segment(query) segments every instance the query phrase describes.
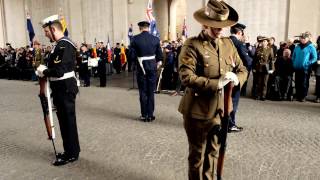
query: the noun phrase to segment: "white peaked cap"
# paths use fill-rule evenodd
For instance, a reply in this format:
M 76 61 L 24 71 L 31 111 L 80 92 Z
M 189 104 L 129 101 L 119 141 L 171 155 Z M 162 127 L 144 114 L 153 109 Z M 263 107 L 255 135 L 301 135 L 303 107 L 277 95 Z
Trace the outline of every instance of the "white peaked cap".
M 53 15 L 46 18 L 41 21 L 42 26 L 43 28 L 55 22 L 60 22 L 59 19 L 59 15 L 57 14 L 55 15 Z

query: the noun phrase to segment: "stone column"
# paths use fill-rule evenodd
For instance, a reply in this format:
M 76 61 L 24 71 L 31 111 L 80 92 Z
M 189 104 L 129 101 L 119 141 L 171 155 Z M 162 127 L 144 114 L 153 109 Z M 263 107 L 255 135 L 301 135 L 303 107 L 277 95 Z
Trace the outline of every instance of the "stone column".
M 171 41 L 176 40 L 177 37 L 176 37 L 177 19 L 176 20 L 177 16 L 177 8 L 178 0 L 172 0 L 170 6 L 170 16 L 169 27 L 170 37 L 169 37 Z
M 2 8 L 6 11 L 4 11 L 5 25 L 7 41 L 11 43 L 14 48 L 24 46 L 28 44 L 27 37 L 26 20 L 24 4 L 24 1 L 18 0 L 3 0 L 4 7 Z
M 69 0 L 68 11 L 69 16 L 68 18 L 69 20 L 68 29 L 70 36 L 74 42 L 80 43 L 85 41 L 84 40 L 85 34 L 83 28 L 82 8 L 82 0 Z
M 4 47 L 7 40 L 6 35 L 6 26 L 4 12 L 4 0 L 0 0 L 0 47 Z
M 113 30 L 114 28 L 113 35 L 114 43 L 120 42 L 121 44 L 122 40 L 124 44 L 127 45 L 128 45 L 129 41 L 128 43 L 128 7 L 127 0 L 112 0 L 113 19 Z
M 202 27 L 201 24 L 196 21 L 193 17 L 193 13 L 197 10 L 205 6 L 207 0 L 196 0 L 198 1 L 192 0 L 186 0 L 187 4 L 187 15 L 188 29 L 189 37 L 198 35 L 200 32 Z
M 166 0 L 154 0 L 153 3 L 153 7 L 154 15 L 156 19 L 157 23 L 157 27 L 160 33 L 161 40 L 162 39 L 168 39 L 168 17 L 169 13 L 168 6 L 168 1 Z
M 292 37 L 298 35 L 303 32 L 308 31 L 310 31 L 312 35 L 312 40 L 315 41 L 317 37 L 320 33 L 320 28 L 319 30 L 320 24 L 320 11 L 319 13 L 320 4 L 319 0 L 315 0 L 301 1 L 291 0 L 290 3 L 289 21 L 288 28 L 288 33 L 289 37 Z

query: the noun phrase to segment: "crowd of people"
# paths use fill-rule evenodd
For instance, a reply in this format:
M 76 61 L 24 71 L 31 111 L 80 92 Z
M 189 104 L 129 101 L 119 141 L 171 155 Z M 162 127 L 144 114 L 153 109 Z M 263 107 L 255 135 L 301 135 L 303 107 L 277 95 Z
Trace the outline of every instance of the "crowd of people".
M 298 38 L 280 42 L 279 49 L 274 43 L 276 38 L 270 37 L 258 36 L 256 44 L 250 44 L 247 37 L 243 33 L 244 27 L 239 27 L 232 30 L 230 37 L 234 36 L 242 43 L 245 50 L 238 49 L 241 58 L 247 68 L 248 72 L 252 72 L 253 78 L 253 84 L 251 94 L 254 99 L 261 100 L 269 99 L 272 100 L 292 100 L 305 101 L 308 92 L 310 75 L 314 75 L 316 80 L 316 97 L 315 102 L 320 102 L 320 56 L 320 36 L 314 44 L 310 40 L 312 35 L 308 32 L 302 33 Z M 86 87 L 90 86 L 90 81 L 91 77 L 96 77 L 100 79 L 100 87 L 106 87 L 106 76 L 126 71 L 131 72 L 134 70 L 134 62 L 129 57 L 129 48 L 123 44 L 117 43 L 115 47 L 108 48 L 101 40 L 94 45 L 82 43 L 78 48 L 76 67 L 82 86 Z M 40 64 L 45 64 L 53 47 L 41 45 L 38 41 L 34 41 L 33 47 L 28 46 L 14 49 L 9 42 L 6 44 L 6 48 L 0 48 L 0 78 L 37 81 L 37 77 L 34 72 L 35 68 Z M 182 38 L 175 41 L 162 41 L 161 44 L 164 60 L 158 74 L 160 85 L 159 89 L 172 91 L 172 95 L 182 94 L 184 88 L 181 84 L 178 73 L 178 59 L 183 43 Z M 247 88 L 245 84 L 241 91 L 241 95 L 246 96 Z M 249 57 L 242 56 L 241 50 Z M 93 60 L 97 61 L 97 65 L 92 65 Z M 238 42 L 234 41 L 235 45 Z
M 315 43 L 311 42 L 311 34 L 308 32 L 301 33 L 296 39 L 290 39 L 287 41 L 281 41 L 278 48 L 275 44 L 275 38 L 273 37 L 257 36 L 257 43 L 251 44 L 247 41 L 249 39 L 243 34 L 244 27 L 237 27 L 241 33 L 239 33 L 231 27 L 231 34 L 230 38 L 232 39 L 232 36 L 237 36 L 238 40 L 243 44 L 244 49 L 238 49 L 239 54 L 244 64 L 247 68 L 248 72 L 252 72 L 253 80 L 251 94 L 254 99 L 263 101 L 267 99 L 274 100 L 288 100 L 292 101 L 294 99 L 303 102 L 308 94 L 310 75 L 315 76 L 316 82 L 316 97 L 315 102 L 320 103 L 320 60 L 320 35 Z M 164 45 L 164 69 L 162 77 L 162 89 L 171 90 L 178 89 L 174 94 L 175 96 L 181 87 L 180 81 L 177 77 L 178 59 L 182 43 L 179 41 L 166 44 L 166 41 Z M 241 91 L 241 95 L 246 96 L 247 88 L 245 84 Z M 233 41 L 235 45 L 237 42 Z
M 273 44 L 275 40 L 272 36 L 271 38 L 261 37 L 261 36 L 257 38 L 258 43 L 254 46 L 250 47 L 249 53 L 252 57 L 253 61 L 252 65 L 253 81 L 252 95 L 255 99 L 260 100 L 270 99 L 273 100 L 291 100 L 295 99 L 304 103 L 308 94 L 310 77 L 313 74 L 316 78 L 316 97 L 315 102 L 320 103 L 319 85 L 320 61 L 319 63 L 320 55 L 320 36 L 319 36 L 315 45 L 311 41 L 311 36 L 310 32 L 305 32 L 300 34 L 296 40 L 290 39 L 286 42 L 280 42 L 280 48 Z

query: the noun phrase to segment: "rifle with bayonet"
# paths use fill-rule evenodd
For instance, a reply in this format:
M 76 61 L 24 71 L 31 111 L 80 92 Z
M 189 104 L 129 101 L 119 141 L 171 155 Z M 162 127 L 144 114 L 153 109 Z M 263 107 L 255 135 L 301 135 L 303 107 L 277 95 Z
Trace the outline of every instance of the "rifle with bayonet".
M 220 113 L 221 120 L 221 124 L 220 137 L 219 136 L 220 142 L 220 147 L 218 160 L 217 165 L 217 180 L 222 180 L 222 175 L 224 163 L 225 154 L 227 145 L 227 138 L 229 122 L 230 114 L 233 108 L 232 101 L 232 96 L 233 82 L 229 82 L 225 87 L 223 92 L 224 102 L 224 109 L 222 113 Z

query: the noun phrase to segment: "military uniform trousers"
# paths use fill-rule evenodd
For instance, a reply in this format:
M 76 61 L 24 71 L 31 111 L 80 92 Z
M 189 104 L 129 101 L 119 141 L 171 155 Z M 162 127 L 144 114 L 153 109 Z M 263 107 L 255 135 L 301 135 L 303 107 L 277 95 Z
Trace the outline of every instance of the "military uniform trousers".
M 141 116 L 146 117 L 150 117 L 154 116 L 154 109 L 155 105 L 154 98 L 154 93 L 156 86 L 157 77 L 157 73 L 156 62 L 152 62 L 147 61 L 149 62 L 143 62 L 144 67 L 146 74 L 144 75 L 142 70 L 139 68 L 137 72 L 137 81 L 139 92 L 139 96 L 141 112 Z
M 215 174 L 217 167 L 217 162 L 219 154 L 220 145 L 218 141 L 219 139 L 219 135 L 220 125 L 217 125 L 216 121 L 220 121 L 219 117 L 209 120 L 195 119 L 184 115 L 184 127 L 188 138 L 189 148 L 189 153 L 188 160 L 189 168 L 188 172 L 189 180 L 215 180 Z
M 106 87 L 106 62 L 103 60 L 102 60 L 98 62 L 98 71 L 100 82 L 100 87 Z
M 79 156 L 80 148 L 78 136 L 77 124 L 76 123 L 75 105 L 76 93 L 74 92 L 66 92 L 61 91 L 54 93 L 55 92 L 52 93 L 53 97 L 53 102 L 57 109 L 57 115 L 59 123 L 61 135 L 62 137 L 64 150 L 66 155 L 70 157 L 77 157 Z
M 256 96 L 262 98 L 266 98 L 267 90 L 268 79 L 269 75 L 267 73 L 261 72 L 257 72 L 256 74 L 257 78 L 256 87 L 257 91 L 256 89 Z

